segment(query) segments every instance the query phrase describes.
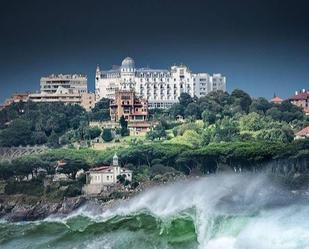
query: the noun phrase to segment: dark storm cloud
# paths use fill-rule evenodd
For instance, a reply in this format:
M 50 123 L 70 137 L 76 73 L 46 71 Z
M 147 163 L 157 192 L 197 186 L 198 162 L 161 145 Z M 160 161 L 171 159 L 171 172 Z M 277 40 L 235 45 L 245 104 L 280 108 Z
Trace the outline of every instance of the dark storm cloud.
M 71 73 L 78 72 L 88 74 L 89 89 L 93 89 L 95 65 L 99 63 L 102 67 L 107 68 L 114 64 L 119 64 L 122 58 L 129 55 L 135 58 L 137 65 L 149 65 L 155 67 L 167 67 L 171 64 L 182 62 L 190 66 L 193 71 L 221 72 L 228 76 L 228 90 L 238 87 L 245 89 L 255 96 L 262 95 L 269 97 L 276 92 L 286 97 L 299 88 L 308 87 L 309 45 L 309 18 L 307 1 L 239 0 L 185 1 L 181 0 L 107 1 L 57 1 L 2 1 L 1 0 L 0 12 L 0 103 L 13 92 L 38 89 L 39 77 L 51 73 Z

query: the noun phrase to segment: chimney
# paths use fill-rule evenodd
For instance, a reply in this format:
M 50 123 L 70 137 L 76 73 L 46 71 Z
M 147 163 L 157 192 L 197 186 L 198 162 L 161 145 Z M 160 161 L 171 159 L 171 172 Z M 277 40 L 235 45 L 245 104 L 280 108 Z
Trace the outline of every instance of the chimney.
M 295 91 L 295 95 L 298 95 L 298 91 Z
M 305 93 L 305 89 L 302 89 L 302 92 Z

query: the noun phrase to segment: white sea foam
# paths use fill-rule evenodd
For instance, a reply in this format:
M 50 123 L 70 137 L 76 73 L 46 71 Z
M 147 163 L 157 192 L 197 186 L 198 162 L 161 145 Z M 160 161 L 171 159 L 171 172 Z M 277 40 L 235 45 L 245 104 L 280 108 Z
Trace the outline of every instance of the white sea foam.
M 262 175 L 240 174 L 242 175 L 226 175 L 206 177 L 195 180 L 180 182 L 150 189 L 127 201 L 122 202 L 119 206 L 107 210 L 100 214 L 85 206 L 64 219 L 55 217 L 47 219 L 51 221 L 64 222 L 76 216 L 88 216 L 96 222 L 103 222 L 115 216 L 133 215 L 146 211 L 163 220 L 173 219 L 183 212 L 188 212 L 194 220 L 199 249 L 309 249 L 309 202 L 295 203 L 291 200 L 292 194 L 271 184 L 268 178 Z M 100 240 L 91 241 L 91 248 L 113 248 L 112 244 L 104 243 Z M 218 217 L 223 217 L 222 223 L 218 229 Z
M 161 187 L 157 187 L 143 193 L 120 206 L 114 209 L 105 212 L 100 216 L 105 220 L 116 215 L 131 215 L 146 210 L 162 219 L 167 219 L 176 215 L 185 210 L 192 208 L 197 211 L 194 218 L 199 246 L 203 249 L 288 249 L 305 249 L 309 248 L 309 230 L 308 223 L 303 222 L 309 219 L 309 206 L 301 206 L 302 212 L 297 211 L 298 205 L 288 205 L 284 203 L 287 199 L 286 192 L 278 189 L 268 182 L 268 179 L 264 176 L 250 175 L 227 175 L 221 176 L 208 177 L 195 181 L 181 182 Z M 226 234 L 232 233 L 229 226 L 224 227 L 222 233 L 212 234 L 213 227 L 215 222 L 214 218 L 221 215 L 234 216 L 237 223 L 237 216 L 248 216 L 248 222 L 240 225 L 243 226 L 237 234 L 226 236 Z M 279 209 L 274 207 L 284 205 Z

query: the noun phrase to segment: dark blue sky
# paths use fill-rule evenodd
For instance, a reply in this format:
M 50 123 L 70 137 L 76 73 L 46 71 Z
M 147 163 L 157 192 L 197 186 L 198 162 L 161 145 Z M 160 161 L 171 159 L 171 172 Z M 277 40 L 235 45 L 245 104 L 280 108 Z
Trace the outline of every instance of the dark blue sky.
M 53 73 L 87 73 L 89 89 L 94 90 L 94 73 L 97 64 L 106 69 L 113 64 L 120 64 L 122 59 L 127 56 L 134 57 L 137 66 L 149 66 L 157 68 L 166 68 L 175 63 L 183 63 L 189 66 L 193 71 L 214 73 L 220 72 L 227 76 L 228 92 L 239 87 L 254 96 L 263 96 L 270 99 L 274 92 L 285 98 L 293 94 L 296 89 L 309 88 L 309 5 L 307 1 L 273 0 L 206 0 L 202 1 L 194 0 L 149 0 L 145 1 L 133 0 L 120 1 L 88 0 L 20 1 L 1 0 L 0 9 L 0 103 L 14 92 L 39 90 L 39 77 Z

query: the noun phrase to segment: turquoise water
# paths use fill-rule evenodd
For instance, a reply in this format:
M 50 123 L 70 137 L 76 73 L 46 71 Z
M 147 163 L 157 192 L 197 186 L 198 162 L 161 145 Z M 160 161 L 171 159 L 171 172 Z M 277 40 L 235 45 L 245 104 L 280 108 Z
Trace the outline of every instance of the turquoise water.
M 3 221 L 0 225 L 0 248 L 32 249 L 53 248 L 82 248 L 125 249 L 129 248 L 140 249 L 170 249 L 174 248 L 187 249 L 193 248 L 206 249 L 309 249 L 309 203 L 306 196 L 295 199 L 289 192 L 272 185 L 264 176 L 246 176 L 221 176 L 204 178 L 199 180 L 179 183 L 152 189 L 112 209 L 102 212 L 86 206 L 67 217 L 50 217 L 46 220 L 33 222 L 9 223 Z

